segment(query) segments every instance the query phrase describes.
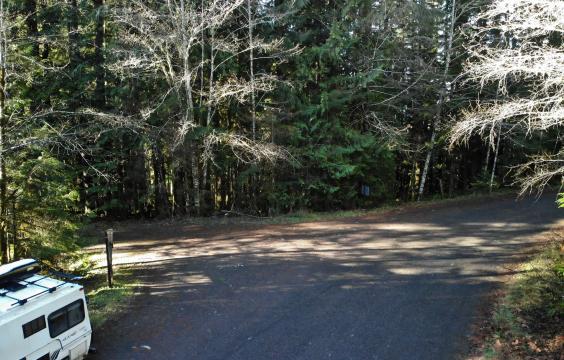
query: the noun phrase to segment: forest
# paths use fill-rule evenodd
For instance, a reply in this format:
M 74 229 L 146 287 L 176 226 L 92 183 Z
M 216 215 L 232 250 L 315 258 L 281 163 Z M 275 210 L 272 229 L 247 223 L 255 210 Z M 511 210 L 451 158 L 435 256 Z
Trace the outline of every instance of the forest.
M 370 208 L 392 202 L 409 202 L 514 186 L 524 194 L 549 186 L 561 186 L 564 171 L 562 143 L 564 84 L 564 2 L 541 0 L 13 0 L 0 0 L 0 241 L 2 262 L 40 253 L 43 258 L 76 247 L 76 232 L 87 220 L 215 216 L 227 212 L 264 217 L 300 211 Z

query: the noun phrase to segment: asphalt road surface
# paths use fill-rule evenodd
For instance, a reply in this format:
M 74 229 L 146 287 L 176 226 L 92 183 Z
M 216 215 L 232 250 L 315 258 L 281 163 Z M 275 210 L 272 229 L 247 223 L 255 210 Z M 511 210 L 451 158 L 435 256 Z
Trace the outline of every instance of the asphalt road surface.
M 468 354 L 468 336 L 487 295 L 513 272 L 508 266 L 521 256 L 553 226 L 562 225 L 564 210 L 555 208 L 554 196 L 546 196 L 537 201 L 531 199 L 516 201 L 511 197 L 430 206 L 350 219 L 294 225 L 240 226 L 228 225 L 206 226 L 163 224 L 129 226 L 116 234 L 115 254 L 117 263 L 139 263 L 135 274 L 141 286 L 127 313 L 109 321 L 94 334 L 93 344 L 99 350 L 94 359 L 293 359 L 459 359 Z

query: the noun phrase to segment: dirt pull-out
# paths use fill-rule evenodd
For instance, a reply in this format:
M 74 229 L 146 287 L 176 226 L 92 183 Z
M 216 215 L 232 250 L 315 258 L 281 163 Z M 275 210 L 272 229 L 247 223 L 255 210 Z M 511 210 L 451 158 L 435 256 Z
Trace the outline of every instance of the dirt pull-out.
M 548 196 L 537 201 L 531 200 L 516 202 L 512 199 L 500 199 L 484 202 L 424 208 L 366 217 L 306 224 L 246 227 L 230 225 L 207 227 L 191 225 L 140 225 L 121 229 L 116 235 L 116 263 L 138 263 L 135 275 L 140 284 L 140 295 L 135 298 L 129 312 L 110 321 L 93 335 L 100 359 L 452 359 L 466 352 L 470 326 L 483 297 L 511 271 L 503 266 L 525 251 L 538 235 L 562 220 L 562 211 L 555 208 L 553 197 Z

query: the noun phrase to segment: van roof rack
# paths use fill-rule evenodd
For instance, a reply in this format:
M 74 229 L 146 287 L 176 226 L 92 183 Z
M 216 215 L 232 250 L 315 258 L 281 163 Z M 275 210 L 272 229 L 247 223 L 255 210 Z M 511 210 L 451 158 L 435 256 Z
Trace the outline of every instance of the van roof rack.
M 29 275 L 30 274 L 19 277 L 12 277 L 9 282 L 5 281 L 0 288 L 0 298 L 3 297 L 15 301 L 8 306 L 11 307 L 18 305 L 25 305 L 28 301 L 32 299 L 48 293 L 52 293 L 64 285 L 68 284 L 66 281 L 56 280 L 49 277 L 37 274 Z M 21 297 L 15 295 L 20 291 L 34 286 L 37 291 L 32 292 L 29 296 Z M 51 286 L 39 283 L 45 279 L 57 282 Z

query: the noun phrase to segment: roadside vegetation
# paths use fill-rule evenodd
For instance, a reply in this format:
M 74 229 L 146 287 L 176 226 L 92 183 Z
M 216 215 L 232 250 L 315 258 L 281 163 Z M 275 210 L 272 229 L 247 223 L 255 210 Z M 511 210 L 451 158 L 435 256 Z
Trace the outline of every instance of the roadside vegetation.
M 485 346 L 484 355 L 486 359 L 510 360 L 525 359 L 561 359 L 564 352 L 564 229 L 554 233 L 549 243 L 543 248 L 541 252 L 517 268 L 518 273 L 507 286 L 505 294 L 496 306 L 487 329 L 489 333 Z
M 106 275 L 104 271 L 99 271 L 87 278 L 85 282 L 85 286 L 87 291 L 88 307 L 91 322 L 93 329 L 99 328 L 109 319 L 114 317 L 126 309 L 134 296 L 137 283 L 131 273 L 131 269 L 121 267 L 114 269 L 114 275 L 113 288 L 108 288 L 106 280 Z

